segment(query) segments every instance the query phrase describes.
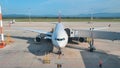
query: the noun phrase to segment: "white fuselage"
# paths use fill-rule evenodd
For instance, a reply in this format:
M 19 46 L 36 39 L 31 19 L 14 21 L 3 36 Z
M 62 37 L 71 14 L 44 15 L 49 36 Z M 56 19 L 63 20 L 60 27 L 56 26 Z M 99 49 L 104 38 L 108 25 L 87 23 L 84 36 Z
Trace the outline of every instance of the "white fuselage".
M 65 47 L 68 42 L 68 36 L 65 30 L 64 31 L 64 27 L 63 27 L 62 23 L 57 23 L 52 35 L 52 41 L 53 45 L 57 47 L 57 48 L 61 48 Z

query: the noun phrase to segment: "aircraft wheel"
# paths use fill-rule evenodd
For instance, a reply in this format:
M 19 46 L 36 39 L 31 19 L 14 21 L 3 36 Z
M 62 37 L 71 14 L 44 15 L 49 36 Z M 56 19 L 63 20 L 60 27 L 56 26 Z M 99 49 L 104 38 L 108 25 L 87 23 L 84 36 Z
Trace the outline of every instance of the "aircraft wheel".
M 90 52 L 93 52 L 95 50 L 92 48 L 90 48 Z
M 58 51 L 58 54 L 61 55 L 63 53 L 60 51 Z

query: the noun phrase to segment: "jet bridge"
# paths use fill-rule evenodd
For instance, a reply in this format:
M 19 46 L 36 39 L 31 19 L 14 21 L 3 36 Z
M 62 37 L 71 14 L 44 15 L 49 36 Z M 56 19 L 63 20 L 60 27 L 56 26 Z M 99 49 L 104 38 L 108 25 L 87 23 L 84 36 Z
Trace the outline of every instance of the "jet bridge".
M 96 50 L 94 46 L 94 39 L 101 39 L 112 40 L 112 41 L 116 40 L 120 40 L 120 32 L 116 32 L 106 31 L 102 31 L 94 30 L 94 28 L 92 28 L 89 30 L 83 30 L 71 29 L 67 28 L 66 31 L 70 39 L 71 38 L 76 38 L 81 42 L 88 42 L 90 46 L 90 52 L 93 52 L 93 50 Z M 88 41 L 88 39 L 89 39 L 89 40 Z
M 70 36 L 68 36 L 72 38 L 73 37 L 93 37 L 95 39 L 101 39 L 112 40 L 112 41 L 116 40 L 120 40 L 120 32 L 117 32 L 105 31 L 91 30 L 80 30 L 74 29 L 70 29 Z

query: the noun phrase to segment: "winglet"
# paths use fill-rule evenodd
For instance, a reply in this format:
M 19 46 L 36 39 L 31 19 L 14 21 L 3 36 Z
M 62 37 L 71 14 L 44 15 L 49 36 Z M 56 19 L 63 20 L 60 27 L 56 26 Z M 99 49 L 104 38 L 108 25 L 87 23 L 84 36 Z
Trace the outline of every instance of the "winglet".
M 61 23 L 61 12 L 59 10 L 59 13 L 58 22 Z

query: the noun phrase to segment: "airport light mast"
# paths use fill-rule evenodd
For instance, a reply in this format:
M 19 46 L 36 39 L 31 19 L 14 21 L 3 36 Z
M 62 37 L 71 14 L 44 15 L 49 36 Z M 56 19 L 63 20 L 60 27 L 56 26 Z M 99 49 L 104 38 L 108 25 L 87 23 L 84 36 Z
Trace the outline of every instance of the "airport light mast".
M 31 9 L 29 7 L 29 25 L 31 22 Z
M 93 21 L 93 11 L 91 11 L 90 21 L 91 20 L 90 22 L 92 23 Z M 93 10 L 93 9 L 92 8 L 92 10 Z

